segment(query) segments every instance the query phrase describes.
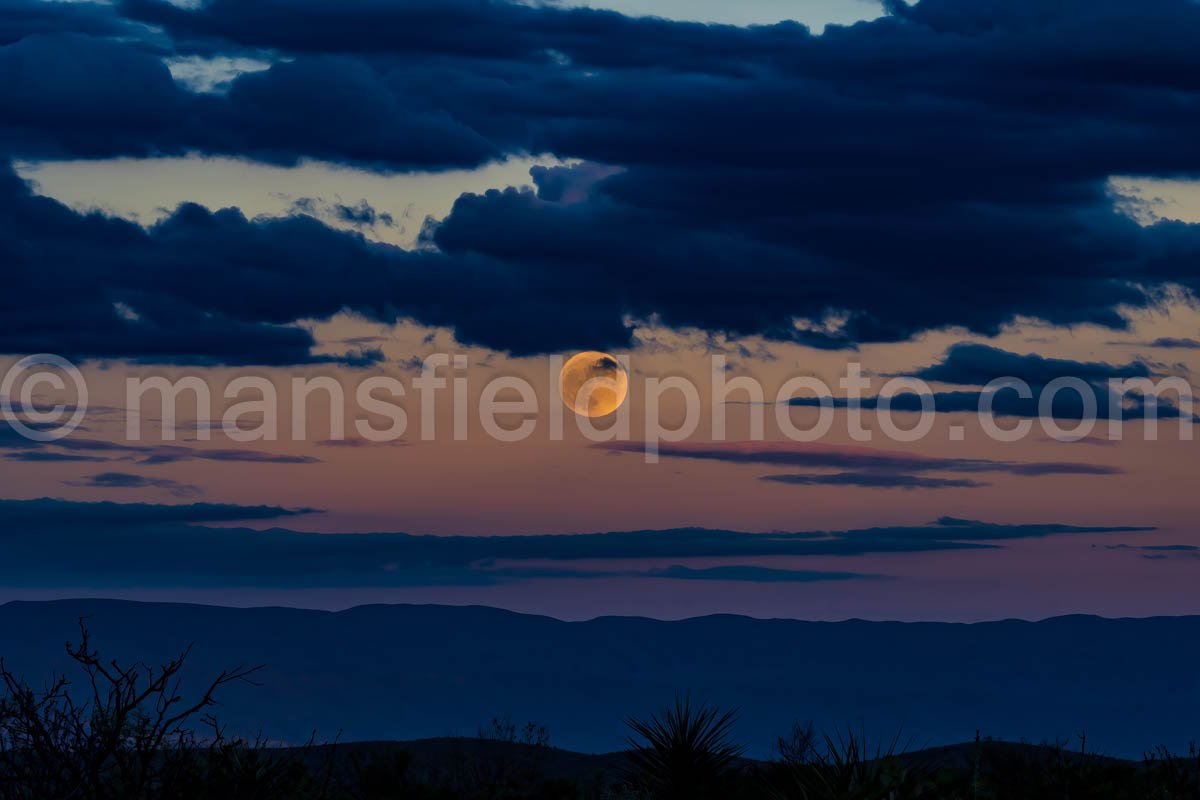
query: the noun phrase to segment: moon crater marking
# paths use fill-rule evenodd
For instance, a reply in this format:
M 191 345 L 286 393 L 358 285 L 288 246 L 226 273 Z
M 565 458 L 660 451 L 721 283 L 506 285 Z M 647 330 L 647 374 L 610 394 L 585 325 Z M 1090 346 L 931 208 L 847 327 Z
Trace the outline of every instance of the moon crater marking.
M 590 418 L 603 417 L 616 411 L 626 399 L 628 391 L 628 376 L 624 366 L 613 356 L 599 351 L 585 351 L 572 356 L 564 365 L 560 374 L 560 389 L 564 404 L 578 415 Z

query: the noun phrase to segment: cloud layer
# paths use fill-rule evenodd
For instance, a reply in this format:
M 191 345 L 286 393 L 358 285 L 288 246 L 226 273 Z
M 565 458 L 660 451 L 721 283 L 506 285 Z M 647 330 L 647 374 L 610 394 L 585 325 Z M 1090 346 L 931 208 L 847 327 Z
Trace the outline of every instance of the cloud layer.
M 933 390 L 927 397 L 937 413 L 977 413 L 984 407 L 984 387 L 996 380 L 1015 379 L 1024 384 L 1020 392 L 1008 385 L 990 394 L 990 414 L 995 417 L 1042 417 L 1069 420 L 1117 418 L 1131 420 L 1147 420 L 1150 399 L 1138 379 L 1147 379 L 1156 385 L 1164 376 L 1157 374 L 1143 361 L 1115 364 L 1051 358 L 1034 353 L 1018 354 L 983 344 L 966 342 L 951 346 L 939 362 L 913 372 L 913 377 L 936 383 L 975 387 L 970 390 Z M 1179 419 L 1184 412 L 1180 409 L 1178 391 L 1168 390 L 1157 399 L 1155 412 L 1160 419 Z M 918 412 L 922 410 L 922 398 L 910 390 L 890 398 L 890 409 L 901 412 Z M 1112 381 L 1133 382 L 1119 407 L 1114 401 L 1110 385 Z M 814 396 L 801 396 L 789 401 L 794 406 L 818 407 L 822 400 Z M 862 409 L 879 408 L 879 397 L 870 395 L 857 401 Z M 1072 384 L 1055 387 L 1053 392 L 1046 391 L 1050 383 L 1067 378 Z M 847 408 L 849 398 L 832 398 L 833 407 Z M 1021 396 L 1026 388 L 1029 397 Z
M 783 582 L 877 578 L 857 572 L 796 569 L 794 565 L 741 564 L 737 560 L 993 549 L 1005 541 L 1059 535 L 1126 533 L 1149 528 L 1036 524 L 1004 525 L 945 517 L 924 526 L 879 527 L 855 530 L 752 533 L 725 530 L 683 529 L 527 536 L 421 536 L 397 533 L 327 535 L 275 529 L 261 531 L 201 525 L 207 522 L 280 518 L 312 511 L 202 504 L 170 505 L 79 503 L 46 499 L 34 501 L 0 500 L 0 579 L 13 586 L 61 586 L 284 587 L 291 588 L 480 585 L 517 580 L 628 577 L 654 579 Z M 721 559 L 720 565 L 687 563 L 695 559 Z
M 840 470 L 836 472 L 819 472 L 763 476 L 764 480 L 797 485 L 835 485 L 874 488 L 974 488 L 987 485 L 973 479 L 928 477 L 926 473 L 1006 474 L 1029 477 L 1052 475 L 1119 475 L 1123 470 L 1112 466 L 1082 462 L 1050 461 L 1011 461 L 975 458 L 940 457 L 865 447 L 781 442 L 677 442 L 656 444 L 659 457 L 715 461 L 734 464 L 757 464 L 778 467 L 801 467 L 817 470 Z M 646 445 L 639 442 L 610 442 L 593 446 L 614 452 L 643 453 Z
M 907 338 L 926 329 L 955 326 L 990 335 L 1017 316 L 1123 328 L 1120 307 L 1158 303 L 1165 287 L 1200 288 L 1200 227 L 1168 220 L 1143 228 L 1117 210 L 1107 184 L 1113 175 L 1174 177 L 1200 174 L 1198 100 L 1200 6 L 1185 0 L 1003 0 L 890 3 L 891 16 L 814 36 L 797 23 L 745 28 L 626 18 L 611 12 L 506 2 L 217 0 L 189 10 L 156 0 L 64 5 L 8 0 L 0 33 L 0 153 L 23 159 L 212 153 L 292 165 L 305 157 L 390 171 L 471 166 L 510 154 L 542 152 L 584 161 L 581 175 L 537 174 L 538 189 L 461 196 L 447 218 L 428 224 L 419 253 L 376 246 L 307 218 L 257 220 L 185 206 L 151 231 L 32 198 L 11 174 L 0 178 L 0 251 L 14 268 L 0 307 L 7 320 L 0 350 L 179 361 L 282 363 L 311 361 L 312 335 L 292 323 L 350 309 L 374 319 L 408 318 L 454 329 L 460 340 L 521 354 L 630 344 L 629 318 L 834 347 Z M 235 77 L 225 93 L 195 94 L 173 81 L 163 58 L 265 57 L 271 68 Z

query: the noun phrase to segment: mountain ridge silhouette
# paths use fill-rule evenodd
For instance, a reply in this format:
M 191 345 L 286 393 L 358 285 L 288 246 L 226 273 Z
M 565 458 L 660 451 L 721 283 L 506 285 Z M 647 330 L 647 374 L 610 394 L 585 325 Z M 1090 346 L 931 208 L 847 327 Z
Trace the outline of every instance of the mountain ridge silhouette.
M 216 712 L 234 728 L 291 743 L 306 741 L 314 730 L 320 740 L 400 740 L 473 734 L 493 716 L 546 725 L 556 746 L 592 754 L 621 749 L 624 717 L 653 710 L 680 691 L 743 710 L 738 733 L 753 755 L 767 755 L 774 736 L 787 730 L 793 720 L 811 720 L 821 727 L 853 725 L 889 738 L 899 730 L 918 748 L 970 741 L 976 730 L 999 739 L 1041 741 L 1087 733 L 1090 749 L 1131 758 L 1160 743 L 1181 749 L 1200 732 L 1200 616 L 1107 619 L 1088 615 L 972 623 L 843 621 L 825 622 L 715 615 L 672 621 L 614 616 L 571 622 L 483 606 L 369 605 L 338 611 L 84 599 L 10 602 L 0 606 L 0 653 L 13 670 L 34 679 L 68 668 L 63 646 L 83 616 L 103 657 L 158 663 L 193 645 L 186 673 L 197 682 L 231 664 L 265 663 L 260 687 L 232 686 Z

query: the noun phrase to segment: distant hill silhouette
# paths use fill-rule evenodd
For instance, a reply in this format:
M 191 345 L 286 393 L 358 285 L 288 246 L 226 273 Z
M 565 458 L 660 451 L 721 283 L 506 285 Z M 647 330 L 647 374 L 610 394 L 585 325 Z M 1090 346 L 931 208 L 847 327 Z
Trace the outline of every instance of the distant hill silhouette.
M 547 778 L 575 780 L 584 785 L 612 783 L 621 779 L 630 765 L 624 751 L 600 754 L 586 754 L 554 747 L 539 748 L 515 742 L 496 741 L 474 737 L 438 737 L 405 741 L 346 742 L 330 746 L 317 746 L 305 752 L 304 758 L 317 767 L 323 766 L 331 746 L 336 760 L 368 759 L 374 755 L 401 749 L 412 755 L 414 768 L 432 774 L 451 770 L 465 762 L 504 761 L 518 763 L 524 760 L 536 762 L 541 775 Z M 1050 759 L 1056 755 L 1055 749 L 1048 745 L 995 741 L 972 742 L 903 751 L 900 757 L 907 765 L 932 772 L 945 768 L 959 774 L 970 774 L 982 749 L 1002 763 L 1006 761 Z M 1063 758 L 1068 763 L 1077 763 L 1087 758 L 1107 765 L 1123 763 L 1136 767 L 1139 761 L 1080 755 L 1078 740 L 1064 744 Z M 742 757 L 738 762 L 744 766 L 765 766 L 765 762 Z
M 358 758 L 367 761 L 374 755 L 388 753 L 400 749 L 411 755 L 413 766 L 421 773 L 449 772 L 464 763 L 483 762 L 535 763 L 540 775 L 546 778 L 574 780 L 586 785 L 618 782 L 629 766 L 625 752 L 597 754 L 582 753 L 555 747 L 538 747 L 522 743 L 483 739 L 476 736 L 440 737 L 403 741 L 341 742 L 335 745 L 317 746 L 304 752 L 302 757 L 318 769 L 324 766 L 332 748 L 334 761 L 345 762 Z
M 623 744 L 622 718 L 655 709 L 681 690 L 743 711 L 737 733 L 752 755 L 766 755 L 774 738 L 796 719 L 813 720 L 819 727 L 851 724 L 889 737 L 903 726 L 905 740 L 919 747 L 970 741 L 977 729 L 994 738 L 1041 740 L 1087 732 L 1089 749 L 1132 758 L 1160 742 L 1181 750 L 1200 733 L 1200 616 L 1118 620 L 1073 615 L 1039 622 L 1007 621 L 974 624 L 849 622 L 823 623 L 716 616 L 673 622 L 614 617 L 571 623 L 488 608 L 402 605 L 360 607 L 337 613 L 279 608 L 246 609 L 98 600 L 8 603 L 0 607 L 0 653 L 14 670 L 35 679 L 67 665 L 62 644 L 75 634 L 75 619 L 86 616 L 95 641 L 107 657 L 158 662 L 194 643 L 187 671 L 198 680 L 231 663 L 266 663 L 261 687 L 230 686 L 217 713 L 232 726 L 292 742 L 317 739 L 389 740 L 471 735 L 495 715 L 546 725 L 556 746 L 584 752 L 612 752 Z

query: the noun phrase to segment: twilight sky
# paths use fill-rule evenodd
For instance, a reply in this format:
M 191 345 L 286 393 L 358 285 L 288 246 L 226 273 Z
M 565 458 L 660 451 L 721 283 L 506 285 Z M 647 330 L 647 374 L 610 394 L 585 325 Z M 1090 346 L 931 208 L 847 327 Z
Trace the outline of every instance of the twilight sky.
M 28 354 L 55 353 L 79 366 L 89 393 L 83 426 L 57 442 L 34 442 L 0 421 L 0 599 L 91 595 L 336 607 L 378 601 L 480 603 L 573 618 L 615 613 L 671 617 L 718 612 L 809 618 L 943 619 L 1200 613 L 1194 420 L 1174 393 L 1161 398 L 1158 437 L 1145 435 L 1143 397 L 1098 409 L 1123 434 L 1113 442 L 1106 418 L 1078 442 L 1057 441 L 1047 429 L 1079 425 L 1080 405 L 1065 391 L 1040 418 L 1036 401 L 996 397 L 999 427 L 1034 423 L 1021 441 L 995 442 L 972 413 L 988 381 L 1013 375 L 1038 392 L 1062 377 L 1096 388 L 1113 379 L 1185 380 L 1200 367 L 1200 53 L 1200 5 L 1190 0 L 989 0 L 515 3 L 492 0 L 214 0 L 205 3 L 0 1 L 0 378 Z M 556 359 L 587 349 L 629 359 L 628 436 L 592 442 L 554 396 Z M 387 377 L 405 385 L 406 432 L 389 443 L 368 442 L 359 426 L 386 427 L 388 416 L 353 404 L 339 412 L 323 391 L 303 402 L 308 434 L 294 437 L 293 379 L 325 379 L 353 399 L 363 381 Z M 127 378 L 199 379 L 214 403 L 180 402 L 176 440 L 165 441 L 157 402 L 142 407 L 142 439 L 127 437 Z M 898 375 L 928 383 L 937 417 L 919 441 L 896 441 L 876 417 L 879 386 Z M 530 423 L 522 441 L 497 441 L 475 411 L 481 390 L 499 377 L 527 381 L 538 409 L 503 415 L 505 429 Z M 794 378 L 820 378 L 835 394 L 829 431 L 814 442 L 790 441 L 778 420 L 809 429 L 820 417 L 810 398 L 774 402 Z M 274 422 L 275 434 L 250 442 L 221 430 L 220 418 L 249 395 L 225 391 L 239 378 L 272 386 L 280 402 L 241 417 L 242 429 Z M 680 392 L 652 404 L 646 381 L 676 378 L 697 386 L 696 430 L 647 459 L 645 441 L 690 419 Z M 77 402 L 66 386 L 8 387 L 16 417 L 37 429 L 48 406 Z M 435 353 L 466 359 L 439 376 L 460 379 L 469 408 L 459 437 L 454 390 L 418 391 L 422 360 Z M 854 362 L 871 381 L 863 413 L 870 440 L 854 439 L 840 381 Z M 726 379 L 753 377 L 764 396 L 713 396 L 713 356 L 724 357 Z M 900 429 L 917 425 L 912 395 L 892 401 Z

